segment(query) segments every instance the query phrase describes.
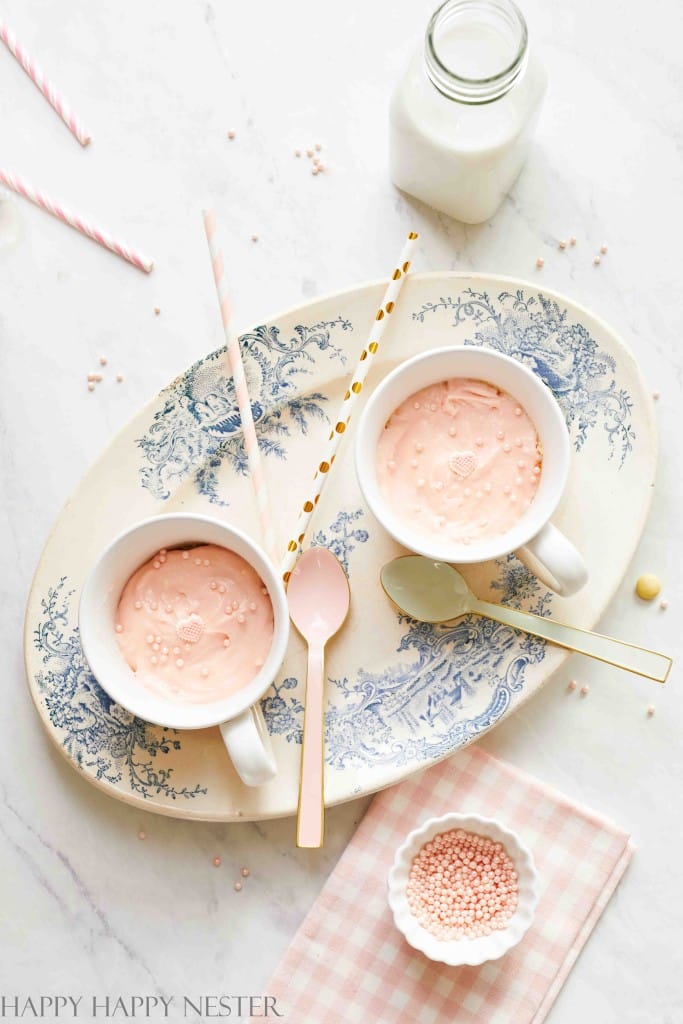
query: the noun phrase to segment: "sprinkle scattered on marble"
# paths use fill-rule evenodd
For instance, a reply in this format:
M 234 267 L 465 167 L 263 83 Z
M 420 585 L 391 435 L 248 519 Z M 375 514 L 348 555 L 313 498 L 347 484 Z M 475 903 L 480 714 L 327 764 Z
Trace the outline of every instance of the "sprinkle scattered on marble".
M 652 396 L 653 400 L 657 401 L 660 397 L 660 392 L 656 390 L 652 392 Z
M 238 881 L 236 881 L 233 887 L 236 892 L 238 892 L 242 890 L 242 883 Z
M 138 839 L 141 840 L 145 840 L 147 837 L 146 831 L 140 830 L 138 833 Z
M 95 390 L 95 385 L 93 382 L 89 382 L 87 385 L 89 391 L 92 392 Z
M 411 912 L 425 929 L 440 940 L 480 937 L 505 928 L 515 912 L 518 902 L 518 880 L 513 861 L 502 844 L 486 837 L 456 828 L 437 835 L 423 846 L 412 861 L 405 895 Z
M 102 355 L 99 358 L 99 362 L 101 366 L 106 366 L 108 362 L 108 360 L 106 356 Z
M 669 603 L 668 599 L 664 598 L 660 601 L 660 609 L 664 611 L 668 608 L 669 604 Z
M 652 717 L 655 713 L 655 706 L 653 705 L 649 705 L 647 709 L 647 715 L 648 717 Z
M 119 384 L 120 383 L 124 380 L 124 376 L 121 372 L 116 375 L 116 380 Z
M 606 255 L 608 251 L 608 247 L 607 245 L 603 243 L 600 248 L 600 253 L 604 255 L 605 253 Z
M 235 139 L 236 135 L 235 131 L 230 129 L 227 133 L 227 138 L 231 141 Z
M 589 686 L 585 685 L 581 687 L 580 691 L 580 695 L 583 697 L 587 696 L 589 692 Z
M 659 579 L 655 574 L 648 573 L 640 576 L 636 582 L 635 590 L 638 597 L 646 601 L 650 601 L 657 597 L 661 590 L 661 583 Z
M 543 257 L 538 257 L 536 260 L 536 267 L 540 269 L 544 267 L 545 261 Z
M 244 878 L 246 878 L 250 876 L 250 872 L 249 868 L 245 867 L 241 868 L 241 873 Z
M 577 686 L 577 682 L 574 679 L 570 680 L 567 686 L 567 691 L 572 691 L 576 690 Z
M 571 236 L 573 237 L 570 237 L 570 244 L 571 246 L 575 246 L 577 243 L 577 239 L 575 236 Z
M 220 867 L 222 862 L 220 857 L 218 856 L 217 856 L 213 858 L 213 866 L 217 868 Z
M 601 264 L 601 257 L 597 255 L 593 258 L 593 264 L 597 266 Z
M 564 240 L 560 240 L 559 243 L 559 249 L 561 250 L 565 250 L 567 246 L 567 242 Z
M 259 238 L 258 234 L 252 234 L 251 237 L 252 242 L 258 242 Z

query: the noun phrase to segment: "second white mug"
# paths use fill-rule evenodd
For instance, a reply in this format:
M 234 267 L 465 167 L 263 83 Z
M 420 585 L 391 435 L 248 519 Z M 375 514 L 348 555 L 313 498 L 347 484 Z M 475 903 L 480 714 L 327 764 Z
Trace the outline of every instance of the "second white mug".
M 463 564 L 487 561 L 515 551 L 547 586 L 564 596 L 572 595 L 586 583 L 588 575 L 583 559 L 572 543 L 550 521 L 561 499 L 568 478 L 571 455 L 570 439 L 561 409 L 547 386 L 528 368 L 514 359 L 490 349 L 473 346 L 453 346 L 428 351 L 402 363 L 383 380 L 368 401 L 358 425 L 355 452 L 357 474 L 361 490 L 371 511 L 392 536 L 404 547 L 437 561 Z M 485 381 L 512 395 L 528 413 L 537 431 L 543 454 L 541 475 L 534 499 L 511 529 L 497 537 L 475 539 L 467 546 L 442 538 L 429 540 L 417 535 L 405 518 L 385 498 L 378 482 L 376 462 L 379 439 L 391 414 L 409 397 L 424 388 L 453 378 L 470 378 Z
M 251 787 L 262 784 L 276 775 L 277 765 L 259 701 L 270 686 L 284 658 L 289 634 L 289 616 L 285 591 L 278 574 L 263 551 L 243 533 L 215 519 L 197 514 L 167 514 L 144 520 L 116 537 L 98 559 L 83 587 L 79 610 L 79 628 L 84 654 L 99 684 L 115 701 L 135 715 L 155 724 L 180 729 L 199 729 L 218 725 L 229 754 L 242 781 Z M 262 579 L 272 603 L 274 624 L 272 644 L 263 665 L 251 681 L 228 697 L 205 704 L 172 702 L 143 688 L 126 662 L 116 640 L 115 615 L 120 595 L 127 581 L 138 568 L 162 548 L 186 547 L 198 544 L 215 544 L 238 554 L 251 565 Z

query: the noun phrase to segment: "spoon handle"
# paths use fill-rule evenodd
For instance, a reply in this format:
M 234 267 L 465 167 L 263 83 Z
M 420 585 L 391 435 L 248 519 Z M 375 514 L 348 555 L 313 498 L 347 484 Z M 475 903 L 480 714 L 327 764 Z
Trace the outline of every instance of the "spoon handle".
M 502 605 L 477 600 L 472 603 L 471 611 L 547 640 L 558 646 L 586 655 L 661 683 L 665 683 L 672 665 L 672 659 L 664 655 L 602 635 L 559 623 L 549 619 Z
M 324 830 L 324 673 L 324 646 L 309 645 L 306 692 L 297 825 L 297 846 L 301 848 L 319 848 L 323 846 Z

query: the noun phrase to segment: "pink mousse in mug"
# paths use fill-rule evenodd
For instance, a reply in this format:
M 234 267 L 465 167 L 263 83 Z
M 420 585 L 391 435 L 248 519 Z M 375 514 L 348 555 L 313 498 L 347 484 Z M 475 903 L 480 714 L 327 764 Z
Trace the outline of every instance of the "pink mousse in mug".
M 464 564 L 487 561 L 516 550 L 543 582 L 562 595 L 571 595 L 588 580 L 584 561 L 569 540 L 550 522 L 565 489 L 570 466 L 571 450 L 567 428 L 560 408 L 546 385 L 522 363 L 492 350 L 471 346 L 435 349 L 402 363 L 379 384 L 363 412 L 356 437 L 356 468 L 360 487 L 370 510 L 401 545 L 436 561 Z
M 392 413 L 381 435 L 377 450 L 377 478 L 384 498 L 404 515 L 408 525 L 427 542 L 448 540 L 466 546 L 477 540 L 501 536 L 511 529 L 535 498 L 541 474 L 542 456 L 538 435 L 530 416 L 510 394 L 485 381 L 468 378 L 452 378 L 414 392 Z
M 190 513 L 161 515 L 138 523 L 115 538 L 96 561 L 82 589 L 79 611 L 79 625 L 84 654 L 98 682 L 113 700 L 138 717 L 155 724 L 180 729 L 199 729 L 218 726 L 237 773 L 246 785 L 259 785 L 274 777 L 278 768 L 259 702 L 270 686 L 284 658 L 289 634 L 289 616 L 285 591 L 278 573 L 263 550 L 242 532 L 210 517 Z
M 263 665 L 271 647 L 273 635 L 273 607 L 267 588 L 254 568 L 238 553 L 213 543 L 186 548 L 162 548 L 136 570 L 125 585 L 117 606 L 115 630 L 120 649 L 140 686 L 172 702 L 206 704 L 228 697 L 250 682 Z

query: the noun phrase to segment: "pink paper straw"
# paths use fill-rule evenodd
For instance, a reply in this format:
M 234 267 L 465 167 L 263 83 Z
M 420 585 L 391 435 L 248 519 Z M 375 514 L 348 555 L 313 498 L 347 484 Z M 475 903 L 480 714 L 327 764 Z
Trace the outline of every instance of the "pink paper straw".
M 24 179 L 18 177 L 5 169 L 0 168 L 0 182 L 20 195 L 28 199 L 57 218 L 149 274 L 154 266 L 153 262 L 125 244 L 109 235 L 106 231 L 86 221 L 40 191 L 36 189 Z
M 254 425 L 252 411 L 238 338 L 232 324 L 232 309 L 225 278 L 223 257 L 215 236 L 216 230 L 215 214 L 212 210 L 203 213 L 205 231 L 209 248 L 227 346 L 227 351 L 238 403 L 252 484 L 256 499 L 264 545 L 275 565 L 277 553 L 271 507 L 259 448 Z
M 0 38 L 31 79 L 61 118 L 82 146 L 87 146 L 91 140 L 91 136 L 58 89 L 47 77 L 42 69 L 17 39 L 14 33 L 4 21 L 0 18 Z

